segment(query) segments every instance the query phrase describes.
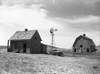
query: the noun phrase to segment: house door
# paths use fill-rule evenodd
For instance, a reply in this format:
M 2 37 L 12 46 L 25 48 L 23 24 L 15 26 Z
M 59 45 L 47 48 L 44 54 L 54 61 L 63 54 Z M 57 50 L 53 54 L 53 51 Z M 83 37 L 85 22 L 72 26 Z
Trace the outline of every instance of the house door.
M 76 48 L 74 48 L 74 52 L 76 52 Z
M 43 45 L 41 45 L 41 53 L 43 53 Z
M 27 45 L 25 44 L 23 44 L 23 53 L 27 53 L 26 52 Z

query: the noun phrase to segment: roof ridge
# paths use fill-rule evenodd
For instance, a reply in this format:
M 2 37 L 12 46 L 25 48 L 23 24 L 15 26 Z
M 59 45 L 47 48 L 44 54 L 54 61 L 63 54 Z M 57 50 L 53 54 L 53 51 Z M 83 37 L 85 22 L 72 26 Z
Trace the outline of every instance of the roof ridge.
M 15 31 L 18 32 L 22 32 L 20 31 L 24 32 L 26 30 L 21 30 L 19 31 Z M 27 30 L 30 31 L 37 31 L 35 30 Z
M 31 39 L 34 34 L 35 34 L 37 30 L 32 30 L 24 31 L 26 30 L 22 31 L 16 31 L 12 37 L 11 36 L 10 40 L 18 40 L 27 39 Z
M 82 36 L 85 38 L 92 40 L 92 39 L 86 36 Z

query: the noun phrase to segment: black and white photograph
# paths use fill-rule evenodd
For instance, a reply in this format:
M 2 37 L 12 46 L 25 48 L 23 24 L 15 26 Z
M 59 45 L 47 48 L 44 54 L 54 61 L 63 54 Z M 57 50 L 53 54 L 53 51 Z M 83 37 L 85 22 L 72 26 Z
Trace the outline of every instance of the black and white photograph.
M 100 74 L 100 0 L 0 0 L 0 74 Z

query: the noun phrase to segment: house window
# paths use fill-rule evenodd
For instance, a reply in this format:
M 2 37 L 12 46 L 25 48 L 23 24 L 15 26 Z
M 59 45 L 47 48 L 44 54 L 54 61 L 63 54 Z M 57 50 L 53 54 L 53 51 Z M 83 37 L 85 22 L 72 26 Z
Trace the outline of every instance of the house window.
M 37 40 L 37 37 L 35 37 L 35 40 Z

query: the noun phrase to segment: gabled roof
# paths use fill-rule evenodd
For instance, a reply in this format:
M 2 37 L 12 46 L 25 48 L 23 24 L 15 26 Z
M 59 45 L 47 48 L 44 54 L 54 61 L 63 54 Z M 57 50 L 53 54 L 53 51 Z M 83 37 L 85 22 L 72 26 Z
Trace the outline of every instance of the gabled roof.
M 16 31 L 14 35 L 9 39 L 11 40 L 30 40 L 37 30 L 30 30 L 28 31 Z
M 92 39 L 85 36 L 79 35 L 81 36 L 77 37 L 73 45 L 73 47 L 76 45 L 77 41 L 81 39 L 82 38 L 88 41 L 89 45 L 94 45 L 95 47 L 95 44 Z

